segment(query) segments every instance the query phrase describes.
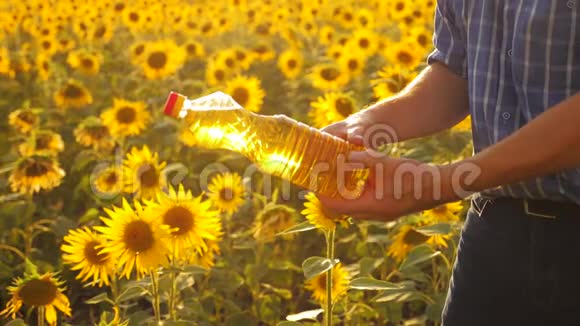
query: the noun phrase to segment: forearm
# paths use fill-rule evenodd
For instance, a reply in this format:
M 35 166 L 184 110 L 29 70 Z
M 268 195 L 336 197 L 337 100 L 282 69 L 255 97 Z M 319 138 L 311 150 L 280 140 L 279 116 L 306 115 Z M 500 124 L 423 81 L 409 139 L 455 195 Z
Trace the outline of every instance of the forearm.
M 395 130 L 398 141 L 426 136 L 433 134 L 451 127 L 466 117 L 469 109 L 467 81 L 451 72 L 443 64 L 435 64 L 426 68 L 405 90 L 393 97 L 375 104 L 367 109 L 374 111 L 373 115 L 377 123 L 386 124 Z
M 563 170 L 580 166 L 580 92 L 547 111 L 510 136 L 498 143 L 488 148 L 466 161 L 472 163 L 480 169 L 481 175 L 470 185 L 465 185 L 469 191 L 480 191 L 498 186 L 527 180 L 531 178 L 548 175 Z M 460 166 L 461 162 L 454 166 Z

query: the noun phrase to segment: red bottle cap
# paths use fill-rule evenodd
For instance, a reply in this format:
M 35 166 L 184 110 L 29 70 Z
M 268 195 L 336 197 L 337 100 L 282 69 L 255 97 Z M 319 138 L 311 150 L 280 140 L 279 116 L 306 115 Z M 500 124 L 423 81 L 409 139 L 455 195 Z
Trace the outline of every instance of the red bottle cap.
M 180 112 L 183 105 L 183 101 L 185 100 L 185 96 L 182 95 L 178 93 L 171 91 L 166 101 L 164 108 L 164 113 L 167 115 L 174 117 L 178 117 Z

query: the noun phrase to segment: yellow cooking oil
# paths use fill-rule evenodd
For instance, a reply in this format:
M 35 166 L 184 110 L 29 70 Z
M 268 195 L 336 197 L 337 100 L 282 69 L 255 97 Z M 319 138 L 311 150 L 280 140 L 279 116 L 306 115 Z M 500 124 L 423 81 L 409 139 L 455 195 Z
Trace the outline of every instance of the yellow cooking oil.
M 257 114 L 244 109 L 228 95 L 218 92 L 196 99 L 190 100 L 178 93 L 171 92 L 165 105 L 165 114 L 178 118 L 183 119 L 191 132 L 191 136 L 195 145 L 209 149 L 225 149 L 240 153 L 256 164 L 258 168 L 267 173 L 283 178 L 297 185 L 330 197 L 347 196 L 359 196 L 368 175 L 368 169 L 348 170 L 344 164 L 349 151 L 361 149 L 338 138 L 320 131 L 283 115 L 266 116 Z

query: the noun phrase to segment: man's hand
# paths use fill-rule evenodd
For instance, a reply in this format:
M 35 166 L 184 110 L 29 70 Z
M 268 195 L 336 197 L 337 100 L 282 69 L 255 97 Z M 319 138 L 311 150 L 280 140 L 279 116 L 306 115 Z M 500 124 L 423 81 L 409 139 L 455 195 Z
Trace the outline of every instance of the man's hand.
M 378 124 L 383 123 L 380 119 L 384 112 L 380 112 L 379 107 L 373 107 L 356 113 L 343 120 L 330 125 L 321 130 L 343 139 L 353 144 L 360 146 L 365 146 L 372 145 L 374 144 L 368 144 L 365 138 L 367 131 Z
M 334 198 L 318 195 L 323 205 L 330 210 L 337 213 L 349 215 L 357 219 L 392 220 L 407 214 L 431 208 L 445 202 L 459 199 L 452 190 L 450 170 L 445 166 L 441 167 L 422 163 L 417 161 L 406 159 L 394 159 L 373 151 L 369 150 L 360 152 L 352 152 L 347 161 L 355 168 L 362 168 L 361 164 L 370 170 L 370 174 L 361 196 L 355 199 Z

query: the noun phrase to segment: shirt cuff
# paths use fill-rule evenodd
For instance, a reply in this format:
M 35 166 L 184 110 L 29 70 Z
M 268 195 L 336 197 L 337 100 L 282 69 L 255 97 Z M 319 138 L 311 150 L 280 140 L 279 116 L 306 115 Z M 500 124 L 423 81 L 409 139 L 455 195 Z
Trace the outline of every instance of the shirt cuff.
M 463 78 L 467 80 L 467 73 L 466 68 L 464 64 L 464 60 L 458 60 L 452 56 L 448 56 L 444 53 L 437 49 L 436 49 L 427 57 L 427 63 L 430 65 L 437 62 L 444 64 L 450 71 Z

